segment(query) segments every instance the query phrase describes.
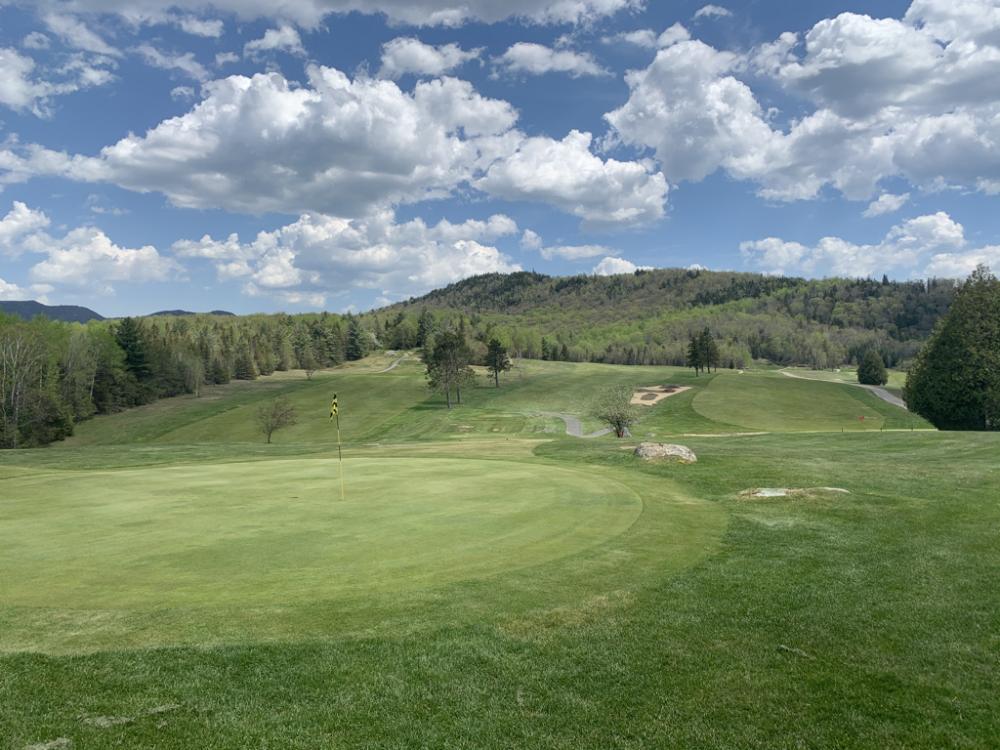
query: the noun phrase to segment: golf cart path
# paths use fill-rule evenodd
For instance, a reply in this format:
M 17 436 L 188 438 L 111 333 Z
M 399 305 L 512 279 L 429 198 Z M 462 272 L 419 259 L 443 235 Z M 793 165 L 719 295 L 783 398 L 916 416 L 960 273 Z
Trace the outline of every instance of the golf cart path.
M 904 401 L 881 386 L 867 385 L 858 383 L 842 382 L 841 384 L 863 388 L 869 391 L 882 400 L 893 405 L 903 409 L 909 411 Z M 810 378 L 792 373 L 783 369 L 779 371 L 787 377 L 818 382 L 832 382 L 836 383 L 840 381 L 829 381 L 816 378 Z
M 407 359 L 407 355 L 403 355 L 394 361 L 387 367 L 380 371 L 378 371 L 374 374 L 381 374 L 389 372 L 395 369 L 406 359 Z
M 540 412 L 540 416 L 554 417 L 562 420 L 566 426 L 566 434 L 572 436 L 580 438 L 589 439 L 597 438 L 609 434 L 611 431 L 608 427 L 589 434 L 584 434 L 581 420 L 577 417 L 566 413 L 544 412 Z

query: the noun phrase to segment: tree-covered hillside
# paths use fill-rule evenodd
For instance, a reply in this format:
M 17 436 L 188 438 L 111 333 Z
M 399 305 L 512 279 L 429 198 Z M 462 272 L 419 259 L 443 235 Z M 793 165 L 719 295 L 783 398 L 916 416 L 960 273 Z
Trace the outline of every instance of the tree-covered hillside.
M 476 338 L 485 341 L 495 334 L 507 339 L 515 355 L 553 359 L 633 364 L 684 364 L 688 338 L 708 327 L 719 340 L 724 365 L 747 366 L 752 360 L 765 359 L 784 364 L 799 363 L 825 368 L 858 361 L 869 349 L 877 349 L 889 366 L 899 366 L 912 358 L 952 300 L 955 284 L 949 280 L 898 282 L 852 279 L 811 280 L 746 273 L 666 269 L 637 272 L 633 275 L 553 277 L 529 272 L 477 276 L 365 316 L 381 337 L 392 340 L 397 326 L 403 330 L 396 343 L 406 345 L 412 319 L 426 309 L 439 321 L 467 316 Z

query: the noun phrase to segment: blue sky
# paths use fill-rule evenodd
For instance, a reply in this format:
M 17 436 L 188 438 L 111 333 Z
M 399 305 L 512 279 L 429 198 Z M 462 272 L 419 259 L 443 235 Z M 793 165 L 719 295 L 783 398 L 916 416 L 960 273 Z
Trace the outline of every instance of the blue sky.
M 530 269 L 552 274 L 629 272 L 643 266 L 750 270 L 811 276 L 962 276 L 981 262 L 1000 267 L 1000 0 L 915 0 L 911 2 L 662 2 L 634 0 L 211 0 L 51 0 L 0 3 L 0 298 L 84 304 L 110 316 L 178 307 L 239 312 L 364 309 L 416 295 L 474 273 Z

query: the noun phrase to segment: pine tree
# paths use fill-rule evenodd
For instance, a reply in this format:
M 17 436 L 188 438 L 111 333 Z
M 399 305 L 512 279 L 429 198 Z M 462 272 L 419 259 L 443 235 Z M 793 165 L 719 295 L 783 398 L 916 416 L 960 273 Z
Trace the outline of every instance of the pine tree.
M 488 342 L 487 357 L 487 369 L 494 377 L 496 387 L 499 388 L 499 376 L 501 372 L 509 371 L 512 367 L 512 364 L 506 348 L 499 339 L 493 338 Z
M 115 338 L 125 355 L 125 369 L 140 382 L 148 380 L 152 373 L 148 359 L 143 326 L 141 322 L 131 317 L 127 317 L 122 319 L 115 330 Z
M 692 367 L 695 371 L 696 375 L 700 374 L 703 364 L 702 350 L 698 339 L 692 334 L 689 338 L 689 342 L 687 350 L 687 366 Z
M 417 348 L 423 348 L 426 344 L 428 339 L 434 331 L 435 324 L 433 315 L 425 307 L 421 313 L 418 320 L 415 344 Z
M 1000 430 L 1000 281 L 981 265 L 958 290 L 950 310 L 936 327 L 929 341 L 918 354 L 909 371 L 903 397 L 909 408 L 941 429 L 970 430 Z
M 709 328 L 707 326 L 699 336 L 697 340 L 697 344 L 700 354 L 700 363 L 709 372 L 713 366 L 717 370 L 721 358 L 718 346 Z
M 367 354 L 367 343 L 365 339 L 365 334 L 357 318 L 350 316 L 348 324 L 348 328 L 347 339 L 345 349 L 345 356 L 348 361 L 353 361 L 361 359 Z

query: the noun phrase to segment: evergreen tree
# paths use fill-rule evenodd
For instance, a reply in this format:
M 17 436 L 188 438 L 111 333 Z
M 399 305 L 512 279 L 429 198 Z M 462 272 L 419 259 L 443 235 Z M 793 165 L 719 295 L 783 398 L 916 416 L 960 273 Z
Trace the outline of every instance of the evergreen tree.
M 697 340 L 697 346 L 699 350 L 699 359 L 701 364 L 705 369 L 710 371 L 714 367 L 717 371 L 720 360 L 720 351 L 716 342 L 709 328 L 707 326 L 699 336 Z
M 364 331 L 359 321 L 356 317 L 350 316 L 348 325 L 347 339 L 345 349 L 345 356 L 348 361 L 354 361 L 359 360 L 365 357 L 367 353 L 367 344 Z
M 124 352 L 126 370 L 140 382 L 148 380 L 152 373 L 148 360 L 142 322 L 133 318 L 127 317 L 122 319 L 115 330 L 115 337 L 119 346 Z
M 693 334 L 690 335 L 687 350 L 687 366 L 692 367 L 695 371 L 697 376 L 700 372 L 704 364 L 701 347 L 698 339 Z
M 499 376 L 501 372 L 509 371 L 512 367 L 512 363 L 507 350 L 500 340 L 496 338 L 492 338 L 488 344 L 486 363 L 488 371 L 493 375 L 495 382 L 495 387 L 499 388 Z
M 872 349 L 866 353 L 859 366 L 857 374 L 859 383 L 867 385 L 872 385 L 881 386 L 888 383 L 888 374 L 883 359 L 876 350 Z
M 252 351 L 248 342 L 242 341 L 238 347 L 235 355 L 233 375 L 236 380 L 255 380 L 258 374 L 256 368 Z
M 1000 430 L 1000 281 L 981 265 L 958 290 L 951 308 L 936 327 L 929 341 L 919 353 L 909 371 L 903 397 L 909 408 L 941 429 L 970 430 Z
M 415 347 L 422 348 L 426 345 L 428 339 L 434 331 L 435 324 L 433 316 L 427 308 L 424 308 L 419 316 L 416 333 Z

